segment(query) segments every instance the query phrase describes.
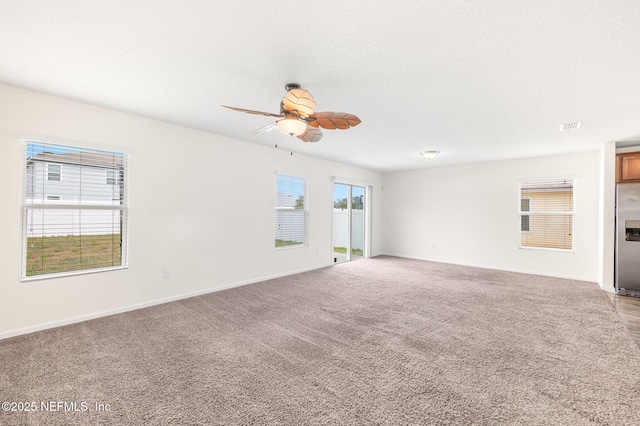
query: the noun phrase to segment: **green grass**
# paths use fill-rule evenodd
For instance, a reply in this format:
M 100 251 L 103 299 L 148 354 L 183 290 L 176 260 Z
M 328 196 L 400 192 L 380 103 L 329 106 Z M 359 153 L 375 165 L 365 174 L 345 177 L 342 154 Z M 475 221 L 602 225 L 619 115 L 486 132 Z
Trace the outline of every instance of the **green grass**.
M 347 248 L 345 247 L 334 247 L 333 250 L 334 253 L 339 253 L 346 254 L 347 252 Z M 363 256 L 363 251 L 362 249 L 352 248 L 351 253 L 353 255 L 359 256 Z
M 39 237 L 32 237 L 27 239 L 27 256 L 26 275 L 30 276 L 116 266 L 121 265 L 120 234 L 107 234 L 105 235 L 73 236 Z
M 290 246 L 303 244 L 303 243 L 298 241 L 294 241 L 277 239 L 275 241 L 275 247 L 277 247 Z

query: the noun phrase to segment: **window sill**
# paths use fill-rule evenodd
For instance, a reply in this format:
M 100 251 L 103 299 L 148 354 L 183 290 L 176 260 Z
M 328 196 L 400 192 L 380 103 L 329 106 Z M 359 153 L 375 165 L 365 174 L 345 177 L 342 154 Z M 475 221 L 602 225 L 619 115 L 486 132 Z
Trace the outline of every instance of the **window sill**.
M 64 278 L 74 276 L 83 275 L 106 272 L 119 270 L 128 269 L 128 266 L 118 266 L 116 267 L 100 268 L 88 270 L 84 270 L 64 272 L 51 274 L 46 274 L 30 276 L 25 276 L 21 277 L 20 282 L 29 282 L 52 279 L 60 278 Z

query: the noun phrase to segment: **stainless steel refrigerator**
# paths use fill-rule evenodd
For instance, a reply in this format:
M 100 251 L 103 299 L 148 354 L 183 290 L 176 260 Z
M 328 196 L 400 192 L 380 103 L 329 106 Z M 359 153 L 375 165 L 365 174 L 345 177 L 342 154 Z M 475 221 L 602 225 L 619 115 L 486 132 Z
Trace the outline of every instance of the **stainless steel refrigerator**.
M 640 297 L 640 182 L 635 183 L 618 183 L 616 194 L 616 242 L 615 265 L 615 280 L 617 293 Z

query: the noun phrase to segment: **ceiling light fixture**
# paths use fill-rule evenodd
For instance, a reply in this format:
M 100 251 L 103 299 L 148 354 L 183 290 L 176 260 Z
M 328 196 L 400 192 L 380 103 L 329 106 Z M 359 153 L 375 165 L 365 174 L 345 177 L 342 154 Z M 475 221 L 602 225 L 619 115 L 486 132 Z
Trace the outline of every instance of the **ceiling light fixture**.
M 307 128 L 307 123 L 294 117 L 287 117 L 287 118 L 277 121 L 277 127 L 280 132 L 287 135 L 294 136 L 298 136 L 304 133 Z
M 438 155 L 440 151 L 434 150 L 430 150 L 428 151 L 424 151 L 420 153 L 420 155 L 429 160 L 433 159 L 434 158 Z
M 280 102 L 280 112 L 276 113 L 252 110 L 222 105 L 224 107 L 233 110 L 246 113 L 274 117 L 278 117 L 275 125 L 267 125 L 251 133 L 254 134 L 278 128 L 281 133 L 297 137 L 304 142 L 317 142 L 324 136 L 321 129 L 346 129 L 357 126 L 361 121 L 357 116 L 348 113 L 328 111 L 322 112 L 315 112 L 315 101 L 308 91 L 300 88 L 300 84 L 290 83 L 285 86 L 287 92 Z
M 316 105 L 312 95 L 306 90 L 300 88 L 300 85 L 296 84 L 289 84 L 285 86 L 287 92 L 282 101 L 285 109 L 289 111 L 296 111 L 303 117 L 307 117 L 314 113 Z

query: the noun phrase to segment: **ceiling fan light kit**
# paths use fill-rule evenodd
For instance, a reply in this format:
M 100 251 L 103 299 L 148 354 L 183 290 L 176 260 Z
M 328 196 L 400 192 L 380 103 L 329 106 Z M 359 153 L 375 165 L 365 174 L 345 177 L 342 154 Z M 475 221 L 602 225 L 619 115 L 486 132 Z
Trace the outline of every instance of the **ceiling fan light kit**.
M 296 118 L 284 118 L 286 119 L 278 120 L 276 124 L 279 131 L 284 134 L 292 136 L 298 136 L 302 134 L 306 131 L 307 127 L 307 123 Z
M 285 85 L 286 93 L 280 103 L 280 114 L 258 111 L 222 105 L 224 107 L 237 111 L 251 114 L 268 116 L 281 118 L 274 123 L 281 133 L 292 136 L 296 136 L 304 142 L 318 142 L 323 136 L 321 129 L 346 129 L 358 125 L 361 121 L 358 117 L 352 114 L 339 112 L 315 112 L 316 103 L 312 95 L 306 90 L 301 88 L 299 84 L 292 83 Z M 272 125 L 261 128 L 251 134 L 259 133 L 272 129 Z

